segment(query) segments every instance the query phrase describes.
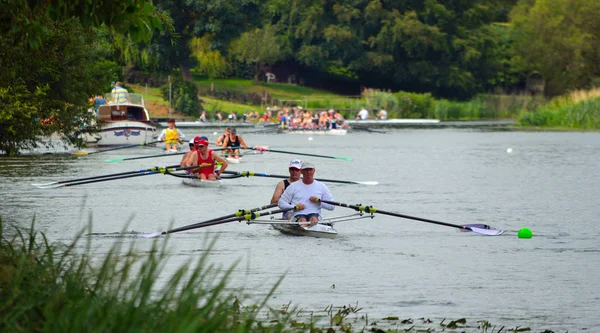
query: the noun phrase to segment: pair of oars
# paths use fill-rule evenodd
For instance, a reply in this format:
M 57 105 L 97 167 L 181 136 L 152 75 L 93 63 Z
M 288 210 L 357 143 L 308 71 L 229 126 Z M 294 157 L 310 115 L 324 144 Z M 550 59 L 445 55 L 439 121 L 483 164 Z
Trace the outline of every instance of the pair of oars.
M 341 157 L 325 155 L 313 154 L 300 152 L 280 150 L 271 149 L 267 147 L 261 146 L 257 146 L 255 147 L 243 148 L 249 150 L 253 150 L 260 153 L 268 152 L 288 154 L 302 156 L 308 156 L 313 157 L 334 159 L 347 161 L 351 161 L 353 159 L 349 157 Z M 105 162 L 119 162 L 132 160 L 164 157 L 184 154 L 187 152 L 177 152 L 179 153 L 160 154 L 144 156 L 127 158 L 122 158 L 106 160 Z M 220 151 L 228 148 L 215 148 L 214 151 Z M 235 149 L 242 147 L 228 147 Z M 119 147 L 114 149 L 120 149 Z
M 279 175 L 262 173 L 247 171 L 240 172 L 234 171 L 227 171 L 227 170 L 222 173 L 234 175 L 240 177 L 249 177 L 253 176 L 258 177 L 264 177 L 273 178 L 286 179 L 290 176 L 283 175 Z M 337 183 L 346 184 L 369 185 L 376 185 L 379 183 L 376 181 L 362 181 L 344 180 L 330 179 L 316 178 L 314 179 L 323 182 Z
M 202 164 L 196 166 L 180 167 L 179 165 L 175 165 L 163 167 L 156 167 L 140 170 L 109 174 L 74 179 L 52 182 L 46 183 L 30 184 L 42 189 L 51 189 L 63 187 L 67 187 L 87 184 L 108 181 L 145 176 L 155 174 L 166 174 L 171 175 L 172 172 L 214 165 L 212 164 Z
M 276 203 L 248 210 L 240 210 L 234 213 L 185 226 L 161 232 L 146 234 L 138 234 L 139 237 L 152 238 L 173 233 L 195 229 L 231 222 L 244 220 L 251 221 L 256 219 L 261 216 L 265 216 L 280 213 L 294 209 L 295 208 L 283 209 L 279 209 L 266 212 L 258 213 L 258 211 L 264 210 L 275 207 Z M 465 231 L 470 231 L 479 234 L 489 236 L 497 236 L 503 234 L 504 230 L 498 230 L 482 224 L 460 225 L 423 218 L 417 217 L 376 209 L 371 206 L 354 205 L 325 200 L 317 200 L 317 201 L 348 208 L 361 212 L 373 214 L 377 213 L 392 216 L 415 220 L 428 223 L 456 228 Z

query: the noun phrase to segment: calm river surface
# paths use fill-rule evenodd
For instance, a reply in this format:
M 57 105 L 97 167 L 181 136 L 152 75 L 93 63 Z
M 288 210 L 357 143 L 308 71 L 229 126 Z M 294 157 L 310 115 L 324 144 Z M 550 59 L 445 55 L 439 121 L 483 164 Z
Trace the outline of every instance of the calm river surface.
M 289 303 L 307 310 L 321 311 L 328 306 L 357 305 L 371 318 L 397 316 L 401 319 L 427 317 L 437 323 L 444 319 L 488 320 L 499 328 L 530 327 L 535 330 L 600 332 L 600 133 L 492 131 L 468 129 L 407 129 L 376 133 L 354 132 L 344 136 L 315 136 L 241 133 L 249 145 L 267 145 L 275 149 L 354 158 L 350 161 L 303 157 L 317 165 L 316 178 L 380 182 L 377 186 L 328 184 L 337 202 L 371 205 L 380 209 L 457 224 L 485 223 L 507 232 L 502 236 L 482 236 L 439 225 L 381 215 L 374 218 L 337 223 L 338 239 L 322 239 L 285 236 L 265 225 L 247 225 L 237 222 L 173 234 L 169 241 L 170 257 L 164 273 L 168 275 L 183 263 L 204 253 L 204 235 L 219 236 L 210 257 L 213 263 L 227 267 L 240 261 L 232 276 L 231 286 L 245 285 L 247 294 L 258 297 L 265 294 L 282 275 L 286 276 L 270 302 L 274 307 Z M 154 175 L 50 190 L 36 189 L 31 184 L 178 164 L 180 156 L 105 164 L 104 159 L 149 155 L 160 151 L 152 148 L 134 148 L 76 158 L 55 156 L 0 158 L 0 213 L 6 223 L 27 227 L 35 214 L 37 227 L 53 241 L 71 242 L 92 216 L 94 254 L 102 257 L 117 238 L 133 242 L 133 237 L 119 238 L 114 235 L 122 230 L 149 233 L 168 229 L 170 224 L 182 226 L 267 204 L 278 179 L 257 177 L 226 180 L 220 189 L 186 187 L 174 176 Z M 270 153 L 246 157 L 242 164 L 230 165 L 230 170 L 285 174 L 292 155 Z M 533 239 L 518 239 L 517 230 L 528 226 L 534 233 Z M 141 249 L 151 247 L 152 240 L 134 239 Z M 339 207 L 326 215 L 349 214 L 353 211 Z M 186 135 L 213 134 L 187 129 Z

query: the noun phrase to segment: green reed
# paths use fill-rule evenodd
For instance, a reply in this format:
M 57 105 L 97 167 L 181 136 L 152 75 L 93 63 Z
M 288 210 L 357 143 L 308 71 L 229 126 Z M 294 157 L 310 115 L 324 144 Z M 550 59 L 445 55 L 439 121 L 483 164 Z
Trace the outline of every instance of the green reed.
M 34 231 L 33 225 L 27 233 L 17 229 L 9 237 L 0 218 L 0 300 L 0 331 L 15 332 L 38 332 L 45 331 L 78 332 L 111 331 L 118 332 L 137 331 L 160 332 L 250 332 L 278 332 L 283 330 L 290 315 L 265 308 L 266 301 L 271 295 L 257 305 L 241 306 L 243 299 L 225 287 L 233 267 L 223 271 L 207 262 L 210 250 L 182 266 L 159 286 L 157 282 L 166 262 L 167 256 L 166 248 L 168 241 L 161 239 L 154 240 L 150 250 L 141 254 L 135 250 L 133 243 L 125 250 L 123 239 L 119 239 L 99 262 L 91 256 L 91 241 L 87 241 L 81 254 L 82 232 L 70 245 L 50 244 L 45 235 Z M 257 320 L 258 316 L 265 317 L 265 311 L 272 320 L 267 323 Z M 213 241 L 208 244 L 208 250 L 213 245 Z
M 522 126 L 528 126 L 549 128 L 564 129 L 595 130 L 600 129 L 600 98 L 595 97 L 587 100 L 572 101 L 570 98 L 562 98 L 556 99 L 544 106 L 540 107 L 533 111 L 529 112 L 523 112 L 519 118 L 518 123 Z

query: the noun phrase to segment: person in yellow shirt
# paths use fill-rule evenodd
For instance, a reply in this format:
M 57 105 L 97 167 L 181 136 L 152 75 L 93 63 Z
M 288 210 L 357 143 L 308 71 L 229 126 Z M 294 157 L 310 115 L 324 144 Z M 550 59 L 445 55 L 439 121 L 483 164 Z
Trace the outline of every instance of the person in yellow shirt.
M 161 133 L 158 138 L 159 141 L 165 141 L 166 143 L 165 148 L 167 152 L 178 149 L 177 143 L 181 143 L 184 138 L 185 140 L 185 135 L 181 131 L 175 127 L 175 119 L 168 119 L 168 128 L 164 129 Z
M 117 104 L 126 103 L 130 101 L 129 93 L 126 89 L 122 87 L 122 82 L 116 82 L 115 86 L 111 92 L 111 102 Z

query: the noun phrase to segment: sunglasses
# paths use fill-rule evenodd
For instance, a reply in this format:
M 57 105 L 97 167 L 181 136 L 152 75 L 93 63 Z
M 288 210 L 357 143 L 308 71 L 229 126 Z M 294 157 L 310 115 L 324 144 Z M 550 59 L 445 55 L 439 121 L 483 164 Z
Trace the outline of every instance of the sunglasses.
M 295 171 L 300 171 L 300 169 L 293 168 L 289 168 L 289 170 L 290 172 Z

